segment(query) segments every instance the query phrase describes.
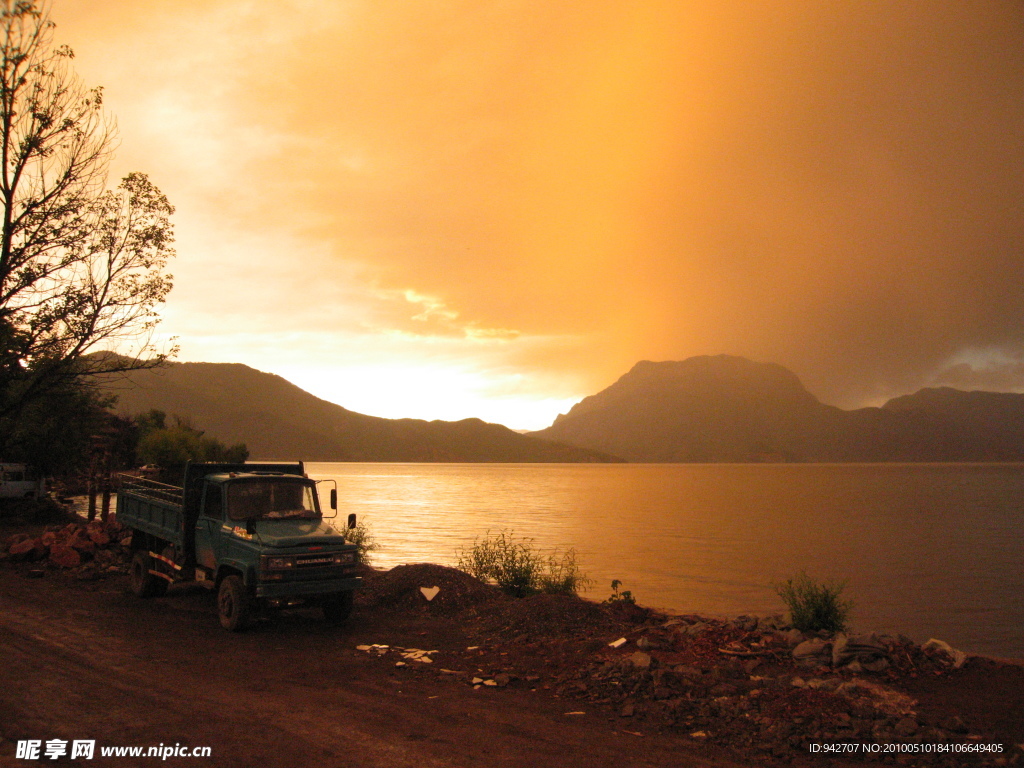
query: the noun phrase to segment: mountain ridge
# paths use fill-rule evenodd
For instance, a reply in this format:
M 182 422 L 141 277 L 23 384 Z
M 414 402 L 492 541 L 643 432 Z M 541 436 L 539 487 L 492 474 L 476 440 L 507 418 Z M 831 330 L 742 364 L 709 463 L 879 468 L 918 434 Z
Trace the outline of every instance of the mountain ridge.
M 966 392 L 949 388 L 927 389 L 890 400 L 880 408 L 864 408 L 847 411 L 819 402 L 791 371 L 776 363 L 761 363 L 730 355 L 692 357 L 682 361 L 641 361 L 609 387 L 581 401 L 547 428 L 527 434 L 615 454 L 632 462 L 869 461 L 1024 461 L 1024 395 L 1008 393 Z
M 191 418 L 196 426 L 229 443 L 245 442 L 253 460 L 302 459 L 309 461 L 513 462 L 588 462 L 615 461 L 614 457 L 517 433 L 503 426 L 472 418 L 454 422 L 380 418 L 357 413 L 312 395 L 276 374 L 264 373 L 239 363 L 175 363 L 105 379 L 101 385 L 104 391 L 117 396 L 116 411 L 130 416 L 155 408 Z

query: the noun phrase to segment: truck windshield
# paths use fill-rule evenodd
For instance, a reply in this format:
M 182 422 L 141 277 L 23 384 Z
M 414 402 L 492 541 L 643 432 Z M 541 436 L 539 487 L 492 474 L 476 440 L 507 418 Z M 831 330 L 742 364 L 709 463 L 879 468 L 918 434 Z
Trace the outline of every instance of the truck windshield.
M 314 502 L 312 486 L 300 483 L 269 480 L 235 482 L 227 488 L 227 504 L 229 517 L 233 520 L 281 519 L 315 519 L 320 517 Z

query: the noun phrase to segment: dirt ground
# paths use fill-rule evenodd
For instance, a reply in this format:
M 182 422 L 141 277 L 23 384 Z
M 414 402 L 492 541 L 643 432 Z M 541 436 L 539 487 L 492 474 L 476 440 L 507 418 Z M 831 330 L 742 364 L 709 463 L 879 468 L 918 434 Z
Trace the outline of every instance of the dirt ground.
M 313 611 L 295 611 L 263 620 L 241 635 L 224 632 L 217 620 L 214 596 L 200 587 L 175 586 L 166 597 L 140 601 L 130 593 L 124 573 L 66 570 L 38 563 L 0 563 L 0 767 L 30 764 L 15 755 L 18 740 L 96 740 L 95 758 L 39 761 L 66 765 L 327 766 L 567 766 L 663 766 L 858 765 L 875 762 L 914 765 L 1024 765 L 1024 667 L 974 657 L 957 670 L 918 653 L 877 676 L 795 668 L 789 655 L 763 643 L 773 635 L 691 617 L 667 617 L 627 605 L 613 609 L 573 598 L 542 596 L 515 601 L 453 570 L 424 564 L 371 574 L 347 625 L 331 628 Z M 862 721 L 883 737 L 918 745 L 933 737 L 965 744 L 1002 744 L 1002 751 L 970 757 L 913 754 L 842 757 L 808 751 L 807 741 L 866 741 L 858 725 Z M 860 701 L 833 713 L 835 695 L 793 682 L 798 677 L 834 684 L 865 678 L 913 705 L 913 718 L 899 713 L 887 719 Z M 100 746 L 210 746 L 210 758 L 101 758 Z M 20 529 L 0 519 L 0 540 Z M 442 589 L 429 603 L 419 590 L 432 585 Z

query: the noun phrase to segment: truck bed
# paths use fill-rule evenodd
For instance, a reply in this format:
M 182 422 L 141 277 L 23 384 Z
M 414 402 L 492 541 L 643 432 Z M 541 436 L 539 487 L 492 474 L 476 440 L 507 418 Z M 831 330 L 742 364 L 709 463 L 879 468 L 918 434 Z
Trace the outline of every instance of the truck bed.
M 185 547 L 185 517 L 183 501 L 184 492 L 182 487 L 168 485 L 144 478 L 123 477 L 123 484 L 118 493 L 117 510 L 117 519 L 123 525 L 147 533 L 181 548 Z

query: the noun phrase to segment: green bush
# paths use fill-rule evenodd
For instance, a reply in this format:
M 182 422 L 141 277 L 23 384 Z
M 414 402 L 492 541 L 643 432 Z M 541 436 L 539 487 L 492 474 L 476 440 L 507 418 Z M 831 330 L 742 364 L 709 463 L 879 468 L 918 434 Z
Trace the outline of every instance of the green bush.
M 846 629 L 848 616 L 853 605 L 853 601 L 844 601 L 840 599 L 846 583 L 818 583 L 811 579 L 804 571 L 800 575 L 776 586 L 777 593 L 790 610 L 792 627 L 805 632 L 817 631 L 838 632 Z
M 516 597 L 523 597 L 541 592 L 556 594 L 572 594 L 585 587 L 589 582 L 587 576 L 581 572 L 577 563 L 575 550 L 571 549 L 564 552 L 554 550 L 545 557 L 535 547 L 532 539 L 524 538 L 517 540 L 511 531 L 503 531 L 495 535 L 487 533 L 483 539 L 475 539 L 472 548 L 458 552 L 458 568 L 483 581 L 493 581 L 504 591 Z
M 609 598 L 603 602 L 614 604 L 619 603 L 628 603 L 635 604 L 635 599 L 630 590 L 619 591 L 622 584 L 621 580 L 616 579 L 611 582 L 611 587 L 613 591 Z
M 371 553 L 379 549 L 379 545 L 375 540 L 373 535 L 368 526 L 360 520 L 355 527 L 342 529 L 342 532 L 345 536 L 347 543 L 354 544 L 358 547 L 358 557 L 360 562 L 366 564 L 370 563 L 370 557 Z

